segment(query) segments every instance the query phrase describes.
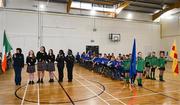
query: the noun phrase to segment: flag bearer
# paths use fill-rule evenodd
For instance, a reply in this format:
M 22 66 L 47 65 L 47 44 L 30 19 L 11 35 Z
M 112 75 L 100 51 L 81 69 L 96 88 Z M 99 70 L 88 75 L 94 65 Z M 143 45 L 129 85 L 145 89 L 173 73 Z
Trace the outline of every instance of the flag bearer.
M 165 53 L 164 52 L 160 52 L 160 56 L 158 60 L 158 64 L 160 72 L 159 75 L 159 80 L 163 82 L 164 81 L 163 77 L 165 69 L 166 60 L 165 57 Z
M 158 58 L 154 55 L 156 55 L 155 52 L 152 52 L 151 63 L 151 74 L 150 72 L 151 78 L 152 80 L 156 80 L 155 75 L 155 71 L 157 67 L 158 63 Z
M 138 52 L 137 63 L 137 76 L 138 86 L 142 86 L 142 76 L 145 65 L 145 61 L 142 57 L 142 53 L 140 52 Z

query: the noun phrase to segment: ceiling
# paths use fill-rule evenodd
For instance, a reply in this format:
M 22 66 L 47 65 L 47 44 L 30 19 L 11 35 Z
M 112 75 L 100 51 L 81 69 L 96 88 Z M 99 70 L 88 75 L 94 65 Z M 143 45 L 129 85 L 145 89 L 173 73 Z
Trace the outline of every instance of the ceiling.
M 129 4 L 130 5 L 125 8 L 122 10 L 137 12 L 144 13 L 148 13 L 153 14 L 157 11 L 159 10 L 163 10 L 162 9 L 164 5 L 173 4 L 179 1 L 180 0 L 130 0 L 128 1 L 133 1 Z M 84 3 L 88 2 L 93 4 L 97 4 L 101 5 L 106 6 L 110 5 L 109 6 L 124 2 L 126 0 L 71 0 L 74 1 L 78 1 Z M 39 0 L 42 1 L 46 1 L 58 3 L 67 3 L 70 1 L 68 0 Z

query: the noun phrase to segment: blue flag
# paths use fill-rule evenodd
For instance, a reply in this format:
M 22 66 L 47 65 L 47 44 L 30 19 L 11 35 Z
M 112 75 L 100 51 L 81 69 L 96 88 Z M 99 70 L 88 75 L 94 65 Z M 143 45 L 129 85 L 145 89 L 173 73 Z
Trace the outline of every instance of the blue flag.
M 131 60 L 130 69 L 130 78 L 134 77 L 134 76 L 136 73 L 136 40 L 134 39 L 133 47 L 132 52 Z

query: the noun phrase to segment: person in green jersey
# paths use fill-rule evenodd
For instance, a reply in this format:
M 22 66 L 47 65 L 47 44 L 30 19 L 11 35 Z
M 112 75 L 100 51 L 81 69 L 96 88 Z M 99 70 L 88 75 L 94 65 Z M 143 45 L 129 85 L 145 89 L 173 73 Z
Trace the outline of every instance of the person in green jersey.
M 137 63 L 137 76 L 138 86 L 142 86 L 142 76 L 145 66 L 145 61 L 142 57 L 142 52 L 138 52 Z
M 160 52 L 160 56 L 158 60 L 158 66 L 160 71 L 159 76 L 159 80 L 163 82 L 164 81 L 163 77 L 165 69 L 166 60 L 165 57 L 165 53 L 164 52 Z
M 150 76 L 152 80 L 156 80 L 155 75 L 155 71 L 158 65 L 158 58 L 156 57 L 156 53 L 154 52 L 152 52 L 151 63 L 151 71 Z
M 125 55 L 127 56 L 123 57 L 123 67 L 125 74 L 125 79 L 124 79 L 126 84 L 130 83 L 129 82 L 129 74 L 130 64 L 130 60 L 129 55 Z
M 146 78 L 146 79 L 150 79 L 150 74 L 151 60 L 151 53 L 149 53 L 148 56 L 145 57 L 145 69 L 144 74 Z

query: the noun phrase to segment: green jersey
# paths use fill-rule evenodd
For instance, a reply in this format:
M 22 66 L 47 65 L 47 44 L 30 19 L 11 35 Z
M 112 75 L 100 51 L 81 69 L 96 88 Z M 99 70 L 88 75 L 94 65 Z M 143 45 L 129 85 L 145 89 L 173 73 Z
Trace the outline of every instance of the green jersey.
M 145 65 L 146 67 L 150 67 L 151 65 L 151 56 L 146 56 L 145 59 Z
M 165 58 L 160 57 L 158 60 L 158 66 L 161 68 L 165 68 L 166 60 Z
M 153 67 L 157 67 L 158 65 L 158 58 L 156 56 L 152 56 L 151 59 L 151 66 Z
M 139 57 L 137 59 L 137 71 L 143 71 L 145 66 L 145 60 L 143 58 Z
M 123 66 L 124 70 L 129 70 L 130 68 L 130 59 L 127 59 L 123 61 Z

